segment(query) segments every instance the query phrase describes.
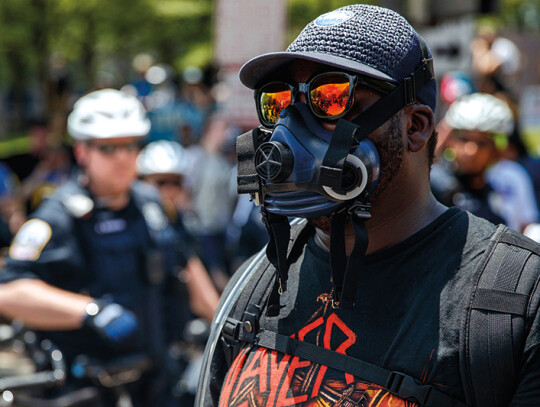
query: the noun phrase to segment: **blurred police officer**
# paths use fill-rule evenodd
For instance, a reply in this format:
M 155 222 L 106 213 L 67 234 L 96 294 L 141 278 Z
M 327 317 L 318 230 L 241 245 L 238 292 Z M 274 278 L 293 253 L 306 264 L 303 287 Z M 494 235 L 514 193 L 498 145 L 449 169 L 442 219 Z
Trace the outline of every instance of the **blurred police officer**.
M 146 182 L 156 187 L 160 193 L 164 210 L 170 223 L 178 234 L 178 246 L 181 246 L 186 265 L 181 280 L 186 282 L 186 286 L 188 290 L 191 309 L 194 313 L 210 322 L 214 315 L 219 298 L 218 294 L 199 256 L 197 244 L 194 238 L 185 227 L 183 220 L 183 214 L 190 206 L 190 195 L 185 185 L 185 178 L 189 164 L 188 152 L 177 142 L 165 140 L 160 140 L 149 143 L 141 151 L 137 159 L 137 170 L 140 177 Z
M 445 178 L 432 177 L 432 188 L 438 199 L 446 205 L 459 207 L 496 224 L 502 223 L 521 233 L 527 225 L 538 221 L 538 207 L 531 178 L 523 166 L 516 162 L 503 158 L 508 145 L 508 138 L 514 128 L 513 113 L 506 102 L 490 94 L 482 93 L 474 93 L 462 97 L 451 105 L 445 116 L 444 121 L 450 130 L 449 136 L 446 142 L 445 160 L 437 167 L 437 171 L 444 176 L 441 168 L 449 167 L 450 171 Z M 444 185 L 453 185 L 445 189 Z
M 154 361 L 160 361 L 165 348 L 164 315 L 162 311 L 162 288 L 166 283 L 166 272 L 176 261 L 174 232 L 168 224 L 154 189 L 136 180 L 136 162 L 140 141 L 149 131 L 150 125 L 143 107 L 136 98 L 111 88 L 88 93 L 77 101 L 68 119 L 68 131 L 75 141 L 74 150 L 76 159 L 82 170 L 73 180 L 66 183 L 47 199 L 20 229 L 10 248 L 6 267 L 0 278 L 0 313 L 8 317 L 21 320 L 25 325 L 38 331 L 41 336 L 51 339 L 63 352 L 70 366 L 78 354 L 110 361 L 113 357 L 135 353 L 144 354 Z M 167 405 L 159 398 L 163 391 L 155 386 L 158 381 L 151 372 L 129 389 L 135 406 Z M 80 368 L 72 372 L 67 382 L 73 387 L 82 386 L 84 373 Z M 104 405 L 116 405 L 115 397 L 103 391 Z

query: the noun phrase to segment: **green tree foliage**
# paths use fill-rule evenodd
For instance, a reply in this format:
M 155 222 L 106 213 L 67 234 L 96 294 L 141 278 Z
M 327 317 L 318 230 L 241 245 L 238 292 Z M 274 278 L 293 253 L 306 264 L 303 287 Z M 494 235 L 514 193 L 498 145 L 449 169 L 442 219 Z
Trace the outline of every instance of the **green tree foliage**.
M 16 112 L 10 112 L 10 118 L 19 122 L 24 119 L 24 98 L 30 89 L 41 91 L 45 95 L 47 108 L 52 103 L 51 82 L 56 81 L 60 67 L 68 73 L 72 90 L 83 92 L 96 87 L 103 72 L 107 72 L 110 86 L 122 86 L 132 73 L 131 62 L 136 53 L 145 52 L 152 54 L 157 62 L 167 63 L 180 70 L 189 65 L 206 66 L 211 60 L 213 0 L 86 0 L 82 1 L 64 0 L 0 0 L 0 90 L 9 90 Z
M 17 0 L 0 2 L 0 82 L 13 84 L 13 80 L 27 82 L 34 79 L 43 80 L 47 73 L 49 57 L 59 53 L 71 64 L 75 66 L 81 86 L 94 87 L 97 72 L 104 67 L 116 66 L 124 75 L 133 55 L 143 51 L 151 52 L 158 61 L 168 63 L 180 69 L 187 64 L 203 65 L 211 59 L 208 45 L 211 41 L 213 0 L 88 0 L 83 1 L 61 0 Z M 185 61 L 183 55 L 200 55 L 199 60 Z M 206 49 L 205 53 L 195 52 L 198 48 Z
M 46 105 L 51 103 L 51 84 L 58 72 L 58 65 L 64 62 L 74 91 L 84 92 L 96 86 L 102 72 L 108 72 L 113 85 L 119 86 L 132 75 L 131 61 L 138 52 L 150 52 L 158 62 L 168 63 L 179 71 L 190 65 L 204 67 L 212 61 L 213 25 L 213 12 L 215 0 L 3 0 L 0 3 L 0 92 L 9 89 L 15 108 L 10 117 L 21 121 L 25 113 L 25 93 L 30 89 L 37 89 L 42 91 L 47 101 Z M 498 0 L 499 20 L 503 24 L 537 32 L 540 30 L 540 0 Z M 355 2 L 350 0 L 287 0 L 289 16 L 288 43 L 292 40 L 307 23 L 322 13 Z M 362 1 L 369 4 L 382 4 L 383 1 Z M 405 0 L 409 3 L 416 0 Z

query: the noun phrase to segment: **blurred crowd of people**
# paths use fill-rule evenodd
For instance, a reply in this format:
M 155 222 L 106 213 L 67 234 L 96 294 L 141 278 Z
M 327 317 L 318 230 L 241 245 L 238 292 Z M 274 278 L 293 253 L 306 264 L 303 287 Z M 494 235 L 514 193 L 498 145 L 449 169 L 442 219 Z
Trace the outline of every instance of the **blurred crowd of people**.
M 161 64 L 147 67 L 137 80 L 119 90 L 108 88 L 92 90 L 77 99 L 67 116 L 66 127 L 71 143 L 56 143 L 45 123 L 37 123 L 30 136 L 33 143 L 32 153 L 8 158 L 0 168 L 3 263 L 0 272 L 0 323 L 18 321 L 36 332 L 40 341 L 49 340 L 61 349 L 70 372 L 66 374 L 66 385 L 57 391 L 45 392 L 40 396 L 58 399 L 85 388 L 92 380 L 80 356 L 103 368 L 138 357 L 150 361 L 138 380 L 123 383 L 135 407 L 155 405 L 192 406 L 198 375 L 198 368 L 209 325 L 214 315 L 220 295 L 232 274 L 241 263 L 264 246 L 267 237 L 258 209 L 247 199 L 238 198 L 236 189 L 235 141 L 241 130 L 216 110 L 210 93 L 201 82 L 201 72 L 191 71 L 180 87 L 171 68 Z M 119 392 L 99 385 L 100 407 L 121 406 Z
M 437 126 L 438 138 L 436 149 L 436 159 L 431 172 L 432 189 L 438 200 L 449 206 L 458 206 L 497 224 L 502 223 L 540 242 L 539 215 L 540 189 L 540 159 L 532 156 L 525 146 L 520 129 L 519 93 L 515 89 L 514 80 L 519 71 L 521 58 L 519 49 L 512 41 L 496 34 L 492 29 L 482 29 L 470 44 L 472 55 L 472 65 L 470 71 L 450 71 L 443 74 L 440 81 L 440 120 Z
M 264 246 L 267 239 L 258 209 L 247 198 L 236 194 L 235 140 L 242 130 L 218 112 L 210 87 L 204 81 L 205 72 L 196 67 L 187 68 L 180 75 L 169 65 L 155 62 L 151 56 L 141 53 L 132 61 L 134 79 L 120 90 L 137 97 L 146 109 L 152 126 L 141 147 L 166 141 L 182 160 L 181 170 L 171 179 L 160 179 L 152 183 L 166 192 L 165 204 L 171 208 L 184 226 L 219 291 L 223 289 L 229 277 L 244 260 Z M 502 223 L 539 240 L 540 161 L 530 156 L 520 136 L 518 101 L 509 78 L 519 66 L 519 52 L 512 42 L 491 32 L 480 32 L 471 44 L 473 58 L 470 72 L 452 71 L 441 75 L 438 133 L 437 158 L 432 171 L 432 188 L 438 199 L 449 206 L 460 206 L 497 223 Z M 6 248 L 29 214 L 37 208 L 43 200 L 70 177 L 76 165 L 70 146 L 57 137 L 49 135 L 50 123 L 44 120 L 29 124 L 30 153 L 6 157 L 0 164 L 0 246 Z
M 182 154 L 182 173 L 178 175 L 180 181 L 168 182 L 158 188 L 173 190 L 176 196 L 171 203 L 180 215 L 187 231 L 194 239 L 193 243 L 219 290 L 223 289 L 229 277 L 244 260 L 265 245 L 267 239 L 259 212 L 253 203 L 236 194 L 235 140 L 242 130 L 217 112 L 215 101 L 204 77 L 207 73 L 196 67 L 189 67 L 179 74 L 168 64 L 156 63 L 149 54 L 138 54 L 133 61 L 134 80 L 122 87 L 121 91 L 137 97 L 145 107 L 151 124 L 150 132 L 141 144 L 141 148 L 156 142 L 167 141 Z M 53 131 L 48 121 L 44 120 L 29 125 L 28 135 L 31 145 L 29 152 L 8 157 L 0 161 L 0 246 L 6 248 L 29 214 L 35 210 L 43 200 L 70 177 L 77 165 L 70 145 L 57 136 L 57 129 L 66 126 L 55 126 Z
M 99 87 L 82 95 L 64 112 L 65 123 L 59 124 L 57 111 L 54 121 L 41 120 L 30 123 L 28 130 L 29 152 L 0 159 L 0 297 L 0 324 L 21 322 L 41 338 L 51 339 L 51 330 L 63 330 L 52 342 L 64 352 L 64 358 L 70 369 L 81 370 L 76 356 L 97 356 L 97 364 L 103 364 L 102 355 L 93 348 L 113 350 L 105 359 L 117 364 L 115 356 L 135 355 L 139 352 L 153 360 L 137 384 L 124 383 L 136 407 L 154 405 L 193 406 L 204 343 L 220 296 L 233 272 L 248 258 L 264 246 L 268 238 L 258 207 L 245 196 L 237 195 L 235 142 L 242 129 L 218 112 L 210 87 L 205 84 L 202 70 L 192 67 L 179 75 L 167 64 L 155 64 L 145 54 L 134 59 L 135 79 L 117 91 Z M 175 250 L 166 249 L 166 277 L 158 284 L 137 283 L 141 274 L 155 274 L 164 266 L 152 249 L 144 251 L 142 264 L 135 266 L 131 259 L 140 255 L 138 247 L 146 241 L 140 229 L 134 237 L 133 232 L 141 222 L 134 215 L 132 205 L 123 209 L 113 208 L 101 197 L 101 189 L 129 178 L 134 153 L 136 157 L 136 177 L 156 192 L 175 237 L 165 238 L 175 242 Z M 89 251 L 86 265 L 82 270 L 70 263 L 81 254 L 72 248 L 65 252 L 61 260 L 54 252 L 61 245 L 80 238 L 77 225 L 67 238 L 54 220 L 55 209 L 43 204 L 54 202 L 74 185 L 78 185 L 73 197 L 87 196 L 94 200 L 92 214 L 81 218 L 80 223 L 96 222 L 94 226 L 83 226 L 83 241 L 91 240 L 97 245 L 82 243 L 79 250 Z M 86 316 L 81 328 L 79 310 L 69 302 L 67 293 L 94 297 L 98 317 L 119 304 L 124 310 L 101 330 L 91 323 L 95 315 Z M 69 327 L 37 323 L 26 314 L 16 298 L 22 298 L 42 320 L 48 321 L 48 310 L 57 301 L 65 304 L 61 313 L 76 312 L 75 323 Z M 86 385 L 89 379 L 70 372 L 65 386 L 57 392 L 35 392 L 38 397 L 61 398 Z M 28 293 L 41 293 L 40 285 L 35 286 L 36 279 L 66 291 L 66 298 L 55 297 L 56 290 L 48 291 L 41 296 L 45 303 L 29 294 L 16 293 L 28 283 Z M 55 275 L 72 266 L 68 273 L 80 286 L 86 275 L 95 275 L 94 291 L 72 285 L 67 278 L 57 281 Z M 131 99 L 139 102 L 149 129 L 129 132 L 128 119 L 144 127 Z M 117 406 L 117 397 L 99 386 L 99 407 Z M 51 224 L 52 238 L 40 242 L 35 228 L 42 220 Z M 151 343 L 160 340 L 159 349 L 134 348 L 129 344 L 143 336 Z M 147 224 L 159 223 L 159 214 L 143 203 L 141 211 Z M 17 255 L 28 250 L 28 245 L 42 244 L 38 256 L 27 266 L 28 258 Z M 135 182 L 131 186 L 132 201 L 136 202 L 139 188 Z M 77 127 L 86 126 L 94 132 L 88 141 L 86 131 Z M 83 340 L 72 340 L 72 331 L 81 333 Z M 121 339 L 111 347 L 111 340 L 119 331 Z M 80 125 L 69 128 L 70 120 L 78 119 Z M 18 262 L 24 263 L 26 272 L 19 273 Z M 95 155 L 93 163 L 87 163 L 86 155 Z M 126 323 L 133 312 L 137 322 Z M 132 149 L 131 136 L 135 136 L 136 151 Z M 59 129 L 64 129 L 65 137 L 58 137 Z M 138 300 L 145 305 L 134 306 Z M 98 331 L 99 341 L 92 331 Z
M 138 146 L 141 150 L 137 159 L 138 178 L 159 190 L 164 212 L 177 233 L 196 253 L 187 269 L 207 271 L 216 293 L 199 288 L 197 297 L 189 297 L 189 304 L 194 314 L 210 321 L 217 305 L 217 298 L 238 266 L 265 245 L 268 238 L 258 208 L 244 195 L 238 197 L 235 146 L 236 137 L 244 130 L 219 113 L 210 89 L 203 81 L 204 71 L 191 66 L 179 76 L 170 65 L 156 63 L 147 55 L 139 55 L 133 62 L 135 79 L 121 88 L 122 92 L 138 99 L 146 110 L 151 127 Z M 470 72 L 446 72 L 440 80 L 440 93 L 442 102 L 438 116 L 436 155 L 431 174 L 432 189 L 438 200 L 449 206 L 458 206 L 495 223 L 502 223 L 540 242 L 540 161 L 530 156 L 520 136 L 518 102 L 512 88 L 504 79 L 509 66 L 501 50 L 508 44 L 482 33 L 472 44 L 473 62 Z M 47 121 L 33 123 L 29 127 L 30 153 L 13 156 L 0 161 L 0 245 L 6 252 L 18 231 L 32 213 L 61 185 L 66 183 L 80 168 L 70 144 L 50 135 Z M 108 154 L 106 145 L 101 153 Z M 189 275 L 178 278 L 190 279 Z

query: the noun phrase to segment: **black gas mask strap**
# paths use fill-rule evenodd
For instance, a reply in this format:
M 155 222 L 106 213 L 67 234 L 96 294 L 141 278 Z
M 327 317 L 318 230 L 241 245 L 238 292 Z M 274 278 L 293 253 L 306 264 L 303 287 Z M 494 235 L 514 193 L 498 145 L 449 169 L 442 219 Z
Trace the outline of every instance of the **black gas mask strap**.
M 269 236 L 269 241 L 266 250 L 266 256 L 277 272 L 277 274 L 273 289 L 270 295 L 268 312 L 279 312 L 279 297 L 286 289 L 286 284 L 288 277 L 288 272 L 287 255 L 290 236 L 290 225 L 287 217 L 271 213 L 262 206 L 261 210 L 263 221 L 267 229 Z
M 416 102 L 418 94 L 425 85 L 434 78 L 432 64 L 432 59 L 423 61 L 425 62 L 410 76 L 406 78 L 391 92 L 386 96 L 380 99 L 373 105 L 353 120 L 351 122 L 360 126 L 357 132 L 357 138 L 362 139 L 366 137 L 389 119 L 403 107 Z
M 353 214 L 351 218 L 355 236 L 355 240 L 354 247 L 348 259 L 343 285 L 341 304 L 341 308 L 350 310 L 353 309 L 359 278 L 362 271 L 362 267 L 364 263 L 365 255 L 369 242 L 368 235 L 364 220 Z
M 354 134 L 357 130 L 358 126 L 346 120 L 339 120 L 333 133 L 328 150 L 325 155 L 320 168 L 319 179 L 320 184 L 334 188 L 341 188 L 342 184 L 342 174 L 344 165 L 346 158 L 350 151 L 352 143 L 354 139 Z
M 347 263 L 347 259 L 345 241 L 345 228 L 347 213 L 345 212 L 334 213 L 331 219 L 330 242 L 330 260 L 333 286 L 332 297 L 332 305 L 335 309 L 340 306 L 345 274 Z
M 263 216 L 263 220 L 266 226 L 269 236 L 269 242 L 267 246 L 266 253 L 268 259 L 276 269 L 278 273 L 278 277 L 282 292 L 286 290 L 286 286 L 285 285 L 288 277 L 287 256 L 288 247 L 290 236 L 290 225 L 287 217 L 285 216 L 274 214 L 261 207 L 261 212 Z
M 296 262 L 301 255 L 309 238 L 314 232 L 314 227 L 308 223 L 301 231 L 296 238 L 288 256 L 285 261 L 285 265 L 280 266 L 284 268 L 281 270 L 276 265 L 272 259 L 268 257 L 269 261 L 273 264 L 277 272 L 273 287 L 267 300 L 266 315 L 271 317 L 279 315 L 280 310 L 282 307 L 280 303 L 280 297 L 286 288 L 286 284 L 289 268 L 292 263 Z M 287 243 L 287 245 L 272 243 L 274 248 L 278 248 L 279 254 L 284 253 L 286 257 L 289 242 L 289 238 L 283 241 Z M 269 249 L 272 237 L 267 248 L 267 256 L 269 256 Z M 281 218 L 288 219 L 283 216 L 278 216 Z
M 425 59 L 420 67 L 387 95 L 383 97 L 353 120 L 350 122 L 341 118 L 337 124 L 320 169 L 319 182 L 323 185 L 335 188 L 340 188 L 342 183 L 343 167 L 347 156 L 354 140 L 358 142 L 365 138 L 393 116 L 404 106 L 416 102 L 418 94 L 426 83 L 434 78 L 433 72 L 432 59 Z
M 260 179 L 255 168 L 254 158 L 255 152 L 259 144 L 259 137 L 260 129 L 256 128 L 237 137 L 236 142 L 237 166 L 238 170 L 237 181 L 237 190 L 239 194 L 259 192 L 260 188 Z

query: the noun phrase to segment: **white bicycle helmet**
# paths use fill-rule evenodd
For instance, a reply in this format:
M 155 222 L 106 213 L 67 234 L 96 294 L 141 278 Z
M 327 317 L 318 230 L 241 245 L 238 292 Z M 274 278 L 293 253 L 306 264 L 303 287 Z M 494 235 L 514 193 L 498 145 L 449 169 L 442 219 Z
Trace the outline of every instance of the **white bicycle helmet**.
M 150 143 L 142 149 L 137 158 L 137 169 L 140 176 L 145 176 L 155 174 L 166 174 L 185 175 L 188 169 L 188 165 L 187 154 L 185 150 L 179 143 L 171 141 L 161 140 Z
M 448 110 L 445 116 L 445 120 L 448 125 L 454 129 L 459 130 L 467 130 L 509 135 L 512 131 L 514 126 L 513 114 L 506 102 L 492 95 L 483 93 L 474 93 L 462 97 L 454 102 Z
M 146 112 L 142 104 L 136 97 L 114 89 L 102 89 L 88 94 L 82 97 L 75 103 L 74 108 L 68 118 L 68 133 L 76 140 L 82 141 L 93 139 L 103 139 L 125 137 L 142 137 L 147 135 L 150 130 L 150 122 L 146 115 Z

